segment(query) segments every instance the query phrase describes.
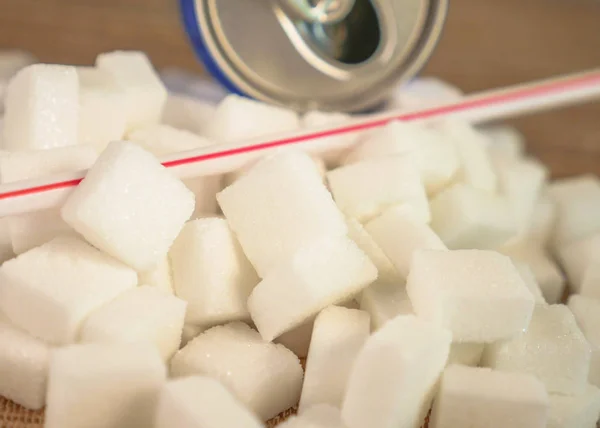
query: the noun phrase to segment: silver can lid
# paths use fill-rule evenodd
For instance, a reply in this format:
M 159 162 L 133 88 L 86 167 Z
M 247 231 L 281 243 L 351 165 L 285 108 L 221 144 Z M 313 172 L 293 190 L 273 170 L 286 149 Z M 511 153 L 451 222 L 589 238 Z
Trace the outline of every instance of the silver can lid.
M 377 106 L 388 97 L 391 87 L 416 75 L 429 58 L 440 36 L 446 14 L 448 0 L 180 0 L 184 25 L 194 48 L 209 72 L 232 92 L 303 111 L 312 110 L 358 112 Z

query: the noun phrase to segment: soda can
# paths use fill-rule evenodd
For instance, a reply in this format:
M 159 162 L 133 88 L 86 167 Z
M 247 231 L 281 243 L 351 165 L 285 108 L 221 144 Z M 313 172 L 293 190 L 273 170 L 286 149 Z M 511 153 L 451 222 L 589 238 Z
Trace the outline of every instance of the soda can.
M 208 71 L 231 92 L 302 111 L 310 110 L 359 112 L 374 108 L 386 100 L 392 87 L 415 76 L 425 64 L 439 39 L 446 15 L 448 0 L 179 0 L 184 26 L 195 51 Z

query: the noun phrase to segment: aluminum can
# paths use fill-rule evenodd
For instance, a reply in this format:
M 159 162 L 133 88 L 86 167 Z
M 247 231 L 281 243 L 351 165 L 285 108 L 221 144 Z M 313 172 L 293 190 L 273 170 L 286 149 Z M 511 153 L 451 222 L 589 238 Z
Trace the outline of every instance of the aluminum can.
M 439 39 L 446 15 L 448 0 L 179 0 L 185 29 L 195 51 L 208 71 L 231 92 L 301 111 L 309 110 L 359 112 L 374 108 L 386 100 L 394 86 L 415 76 L 426 63 Z

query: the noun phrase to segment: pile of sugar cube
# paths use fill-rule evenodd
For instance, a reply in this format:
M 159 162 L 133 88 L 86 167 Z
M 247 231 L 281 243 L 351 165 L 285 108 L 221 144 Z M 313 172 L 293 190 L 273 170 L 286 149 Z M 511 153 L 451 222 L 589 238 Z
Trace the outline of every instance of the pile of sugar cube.
M 298 413 L 278 425 L 285 428 L 420 428 L 427 418 L 429 428 L 595 428 L 600 413 L 600 180 L 591 174 L 550 182 L 547 167 L 525 154 L 522 135 L 507 126 L 479 128 L 453 120 L 421 125 L 396 121 L 369 132 L 325 137 L 331 149 L 319 156 L 284 148 L 225 176 L 202 176 L 180 180 L 157 160 L 164 155 L 309 127 L 340 124 L 352 118 L 345 114 L 314 111 L 302 114 L 230 94 L 216 104 L 169 91 L 142 52 L 118 51 L 100 54 L 92 67 L 41 64 L 19 52 L 0 54 L 0 85 L 4 90 L 0 161 L 1 184 L 42 178 L 53 174 L 87 170 L 85 178 L 59 208 L 0 218 L 0 395 L 31 410 L 45 408 L 46 428 L 198 428 L 265 427 L 268 421 L 298 404 Z M 412 108 L 462 96 L 459 91 L 440 81 L 424 79 L 394 94 L 394 105 Z M 572 295 L 565 305 L 566 283 Z

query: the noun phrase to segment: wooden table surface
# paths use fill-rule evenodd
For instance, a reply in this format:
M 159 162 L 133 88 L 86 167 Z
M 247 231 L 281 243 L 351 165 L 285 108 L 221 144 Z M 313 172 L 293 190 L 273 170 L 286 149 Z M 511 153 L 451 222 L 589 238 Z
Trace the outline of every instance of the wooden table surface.
M 517 83 L 600 66 L 600 0 L 451 0 L 450 11 L 444 35 L 424 74 L 439 76 L 469 92 L 504 85 Z M 176 0 L 0 0 L 0 49 L 17 47 L 32 51 L 43 61 L 82 64 L 89 64 L 99 52 L 120 48 L 146 50 L 157 66 L 179 66 L 201 72 L 201 68 L 188 45 L 179 20 Z M 591 104 L 518 119 L 513 122 L 528 136 L 529 150 L 550 165 L 554 177 L 587 172 L 600 173 L 600 102 Z

